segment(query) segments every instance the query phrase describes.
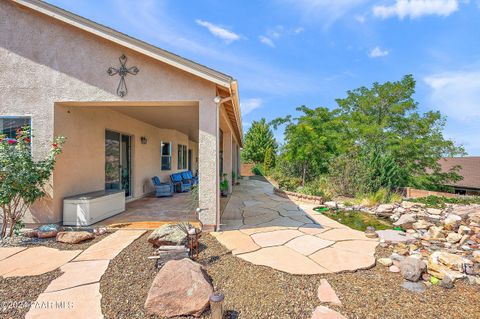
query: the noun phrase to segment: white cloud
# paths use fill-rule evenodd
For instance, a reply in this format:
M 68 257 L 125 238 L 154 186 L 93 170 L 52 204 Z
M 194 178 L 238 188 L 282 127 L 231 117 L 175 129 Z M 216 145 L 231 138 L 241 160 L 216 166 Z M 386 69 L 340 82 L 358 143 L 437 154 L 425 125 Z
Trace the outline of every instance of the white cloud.
M 371 50 L 368 55 L 369 57 L 374 58 L 383 57 L 388 55 L 389 53 L 389 51 L 385 49 L 386 50 L 382 50 L 379 46 L 377 46 Z
M 248 98 L 250 99 L 245 99 L 241 101 L 241 107 L 242 115 L 246 115 L 250 113 L 254 110 L 261 107 L 263 103 L 263 100 L 259 98 Z
M 366 17 L 363 15 L 355 15 L 354 17 L 356 21 L 360 23 L 364 23 L 366 21 Z
M 461 121 L 468 122 L 480 119 L 480 69 L 470 71 L 455 71 L 433 74 L 424 78 L 425 83 L 430 87 L 429 99 L 433 107 L 437 108 L 449 117 Z
M 373 15 L 384 19 L 396 16 L 401 19 L 408 17 L 412 19 L 428 15 L 448 16 L 458 10 L 459 2 L 458 0 L 396 0 L 395 4 L 384 6 L 386 5 L 373 6 Z
M 321 22 L 326 29 L 336 21 L 360 6 L 371 1 L 372 0 L 277 0 L 279 3 L 287 5 L 290 10 L 296 10 L 300 11 L 304 18 L 305 18 L 316 23 Z
M 196 22 L 199 25 L 204 27 L 208 29 L 210 33 L 219 38 L 223 40 L 227 43 L 231 43 L 231 42 L 239 40 L 241 37 L 237 34 L 227 29 L 204 20 L 197 19 Z
M 260 36 L 259 37 L 259 41 L 264 44 L 273 48 L 274 46 L 275 48 L 275 44 L 271 38 L 270 38 L 262 35 Z
M 295 34 L 299 34 L 305 31 L 306 30 L 302 27 L 298 27 L 293 30 L 293 31 Z

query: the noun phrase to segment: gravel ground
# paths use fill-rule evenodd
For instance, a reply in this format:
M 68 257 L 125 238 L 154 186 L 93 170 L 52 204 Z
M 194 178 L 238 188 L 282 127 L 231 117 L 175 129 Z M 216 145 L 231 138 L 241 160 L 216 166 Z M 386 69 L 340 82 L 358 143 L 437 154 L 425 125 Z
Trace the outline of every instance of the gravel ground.
M 111 233 L 113 231 L 110 231 L 102 235 L 98 236 L 97 235 L 94 239 L 85 241 L 77 244 L 69 244 L 57 242 L 55 238 L 47 238 L 43 239 L 35 238 L 30 238 L 22 236 L 16 236 L 10 239 L 6 239 L 0 242 L 0 247 L 20 247 L 27 247 L 44 246 L 61 250 L 84 250 L 93 244 L 101 240 Z
M 408 291 L 400 287 L 402 280 L 400 275 L 392 273 L 382 266 L 377 266 L 369 270 L 340 274 L 305 276 L 290 275 L 267 267 L 253 265 L 233 256 L 210 235 L 205 235 L 200 241 L 205 248 L 200 254 L 199 262 L 206 266 L 207 271 L 212 280 L 216 290 L 221 291 L 225 294 L 225 307 L 227 311 L 227 318 L 309 318 L 313 309 L 320 304 L 316 295 L 316 291 L 322 278 L 327 278 L 343 303 L 340 307 L 330 306 L 350 319 L 359 318 L 400 318 L 404 319 L 413 318 L 449 318 L 479 318 L 478 311 L 480 307 L 480 286 L 473 286 L 461 281 L 456 282 L 455 288 L 446 290 L 437 286 L 429 288 L 425 293 L 419 294 Z M 146 318 L 143 307 L 151 283 L 157 272 L 154 266 L 154 261 L 146 259 L 154 252 L 148 243 L 146 234 L 128 247 L 112 261 L 101 281 L 102 309 L 107 318 Z M 376 253 L 385 257 L 390 251 L 380 247 Z M 208 311 L 203 318 L 209 318 Z
M 25 277 L 18 277 L 4 278 L 0 277 L 0 318 L 19 319 L 23 318 L 29 309 L 29 304 L 36 301 L 38 295 L 44 291 L 50 282 L 61 275 L 63 273 L 58 269 L 51 272 L 46 273 L 42 275 Z

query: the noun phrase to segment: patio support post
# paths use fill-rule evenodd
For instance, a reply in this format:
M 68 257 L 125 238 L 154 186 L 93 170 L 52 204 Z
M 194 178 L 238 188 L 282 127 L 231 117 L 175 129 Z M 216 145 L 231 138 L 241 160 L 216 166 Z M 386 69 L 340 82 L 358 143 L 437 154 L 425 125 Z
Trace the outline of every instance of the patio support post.
M 228 192 L 231 193 L 232 189 L 232 175 L 233 169 L 232 165 L 233 153 L 232 155 L 233 150 L 232 143 L 233 142 L 232 131 L 228 130 L 224 132 L 223 141 L 223 173 L 226 174 L 226 179 L 227 179 L 229 183 Z
M 206 99 L 200 101 L 199 110 L 199 195 L 199 207 L 201 210 L 199 214 L 199 219 L 207 230 L 212 230 L 217 227 L 219 223 L 220 207 L 219 180 L 220 182 L 219 161 L 219 106 L 212 100 Z

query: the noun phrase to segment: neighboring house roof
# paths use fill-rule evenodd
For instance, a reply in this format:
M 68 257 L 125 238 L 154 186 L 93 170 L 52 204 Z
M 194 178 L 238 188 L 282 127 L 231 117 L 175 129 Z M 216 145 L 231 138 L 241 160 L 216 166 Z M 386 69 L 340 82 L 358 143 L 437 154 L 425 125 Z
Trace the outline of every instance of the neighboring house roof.
M 143 54 L 209 81 L 228 89 L 232 97 L 233 114 L 237 116 L 235 123 L 240 140 L 240 145 L 243 134 L 242 128 L 238 87 L 237 81 L 232 77 L 180 56 L 137 39 L 95 22 L 40 0 L 9 0 L 13 2 L 73 26 Z
M 459 173 L 459 175 L 463 176 L 463 180 L 451 184 L 450 186 L 455 186 L 460 187 L 480 189 L 480 156 L 472 156 L 470 157 L 453 157 L 440 159 L 439 162 L 442 168 L 442 171 L 446 172 L 455 166 L 461 166 Z

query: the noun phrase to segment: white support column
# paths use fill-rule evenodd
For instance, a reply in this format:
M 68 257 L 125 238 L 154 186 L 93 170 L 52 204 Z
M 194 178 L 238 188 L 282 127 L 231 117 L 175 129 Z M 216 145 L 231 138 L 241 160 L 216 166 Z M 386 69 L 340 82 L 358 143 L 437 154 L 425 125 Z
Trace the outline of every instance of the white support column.
M 218 227 L 220 215 L 219 172 L 219 108 L 214 101 L 202 100 L 199 106 L 199 143 L 198 147 L 199 151 L 199 207 L 201 211 L 199 214 L 199 219 L 207 229 L 212 230 L 211 228 Z
M 229 184 L 228 192 L 231 193 L 232 189 L 232 174 L 233 168 L 232 161 L 233 157 L 232 155 L 233 149 L 232 144 L 233 140 L 232 133 L 230 130 L 228 130 L 224 132 L 223 137 L 223 173 L 226 174 L 226 179 L 228 180 Z M 223 180 L 223 175 L 222 178 Z

